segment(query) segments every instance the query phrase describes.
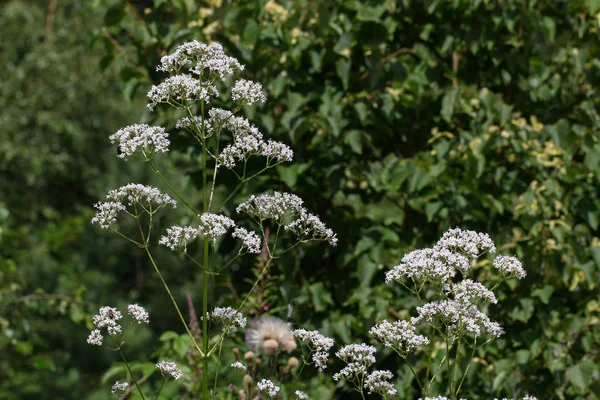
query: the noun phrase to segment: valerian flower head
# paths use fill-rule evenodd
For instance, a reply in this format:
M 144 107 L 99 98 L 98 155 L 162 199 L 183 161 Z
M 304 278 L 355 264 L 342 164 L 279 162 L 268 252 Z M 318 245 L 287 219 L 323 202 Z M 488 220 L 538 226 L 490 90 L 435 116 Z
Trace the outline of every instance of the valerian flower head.
M 209 314 L 209 320 L 223 324 L 227 335 L 232 335 L 238 331 L 238 329 L 243 329 L 246 327 L 247 321 L 243 314 L 237 311 L 230 307 L 217 307 Z
M 160 371 L 163 376 L 168 377 L 172 377 L 176 380 L 180 378 L 183 374 L 182 370 L 177 367 L 176 363 L 173 362 L 161 361 L 154 366 Z
M 175 250 L 183 248 L 184 252 L 187 251 L 187 244 L 194 239 L 198 237 L 200 233 L 197 228 L 195 228 L 188 226 L 181 227 L 179 226 L 174 226 L 167 229 L 167 234 L 161 237 L 158 243 L 170 248 L 171 250 Z
M 338 240 L 336 235 L 331 229 L 327 228 L 323 222 L 316 215 L 308 213 L 303 210 L 302 209 L 298 218 L 286 225 L 285 229 L 294 233 L 298 236 L 301 241 L 316 240 L 323 240 L 329 242 L 330 245 L 335 246 Z
M 246 333 L 246 341 L 250 350 L 255 353 L 262 354 L 272 355 L 281 351 L 292 352 L 297 346 L 291 331 L 291 324 L 284 321 L 278 318 L 270 316 L 264 316 L 259 319 L 252 321 L 251 326 Z
M 380 323 L 373 326 L 369 332 L 376 340 L 385 346 L 393 349 L 403 356 L 424 345 L 429 344 L 429 339 L 424 336 L 417 334 L 414 326 L 407 321 L 401 320 L 391 323 L 385 320 Z
M 516 257 L 512 256 L 505 256 L 499 255 L 494 259 L 493 263 L 494 267 L 507 277 L 510 278 L 515 277 L 519 279 L 523 279 L 526 275 L 526 271 L 524 270 L 520 261 Z
M 272 194 L 265 194 L 257 196 L 252 195 L 248 200 L 240 204 L 236 209 L 237 213 L 245 213 L 252 217 L 262 221 L 266 219 L 274 219 L 279 222 L 286 216 L 299 214 L 304 210 L 302 206 L 303 202 L 299 197 L 293 194 L 275 192 Z
M 230 119 L 233 118 L 233 113 L 227 110 L 219 108 L 213 107 L 208 111 L 209 117 L 209 121 L 212 128 L 216 130 L 220 130 L 224 126 L 226 126 Z
M 115 133 L 109 136 L 111 143 L 117 143 L 119 151 L 118 157 L 122 158 L 126 158 L 135 154 L 140 151 L 145 159 L 150 159 L 156 153 L 169 151 L 169 145 L 168 134 L 163 127 L 153 127 L 146 124 L 135 124 L 121 129 Z
M 245 68 L 236 59 L 225 55 L 222 45 L 216 42 L 209 44 L 202 43 L 195 40 L 185 43 L 177 47 L 174 52 L 161 58 L 161 62 L 156 70 L 176 74 L 184 70 L 190 70 L 194 73 L 206 79 L 217 77 L 223 80 L 236 71 L 241 71 Z
M 476 258 L 484 252 L 496 253 L 496 248 L 489 235 L 472 231 L 466 231 L 459 228 L 454 228 L 444 233 L 442 237 L 437 243 L 434 248 L 436 250 L 446 249 Z
M 158 189 L 153 187 L 140 184 L 134 184 L 132 183 L 111 191 L 107 195 L 108 199 L 124 204 L 127 200 L 127 204 L 131 206 L 138 204 L 143 205 L 146 209 L 153 207 L 156 209 L 166 205 L 169 205 L 176 209 L 176 202 L 167 195 L 163 193 Z
M 383 396 L 397 396 L 397 391 L 394 387 L 388 380 L 392 379 L 393 375 L 390 371 L 386 370 L 377 370 L 372 372 L 367 376 L 365 380 L 364 387 L 371 393 L 377 393 Z
M 122 313 L 115 308 L 104 306 L 99 309 L 99 314 L 92 316 L 92 322 L 99 328 L 106 328 L 110 336 L 111 335 L 115 335 L 121 332 L 121 326 L 116 322 L 122 318 Z
M 202 132 L 203 129 L 205 137 L 211 136 L 213 132 L 213 126 L 207 120 L 203 120 L 202 116 L 195 116 L 191 117 L 185 117 L 178 120 L 175 125 L 176 129 L 185 129 L 193 133 Z
M 226 234 L 228 230 L 235 226 L 235 224 L 233 220 L 225 216 L 216 214 L 209 213 L 205 213 L 200 215 L 200 225 L 198 229 L 199 233 L 203 236 L 210 239 L 215 242 L 217 238 Z
M 283 143 L 271 140 L 266 140 L 268 141 L 264 141 L 260 144 L 259 153 L 261 155 L 267 157 L 268 162 L 273 159 L 278 162 L 292 161 L 294 154 L 293 150 L 288 146 Z
M 127 208 L 119 202 L 100 202 L 93 205 L 97 210 L 95 216 L 92 218 L 91 223 L 98 223 L 102 229 L 108 229 L 117 222 L 117 217 L 118 213 L 125 210 Z
M 494 338 L 501 336 L 504 332 L 500 325 L 496 322 L 490 320 L 489 317 L 480 311 L 474 306 L 454 300 L 443 300 L 441 301 L 434 301 L 417 308 L 418 315 L 411 318 L 411 323 L 415 325 L 423 321 L 433 326 L 438 327 L 444 325 L 454 332 L 463 331 L 461 332 L 470 333 L 477 337 L 486 334 Z
M 185 107 L 199 101 L 209 102 L 212 97 L 217 97 L 219 93 L 216 87 L 206 82 L 203 82 L 189 75 L 176 75 L 166 79 L 166 80 L 158 85 L 153 85 L 147 95 L 149 102 L 147 106 L 151 112 L 158 103 L 168 103 L 175 106 L 181 106 Z
M 98 346 L 102 346 L 103 342 L 103 337 L 101 331 L 98 329 L 94 329 L 90 334 L 88 337 L 87 342 L 89 344 Z
M 309 397 L 305 392 L 298 390 L 295 391 L 296 399 L 299 400 L 304 400 L 309 398 Z
M 149 315 L 145 308 L 140 306 L 137 304 L 130 304 L 127 308 L 128 313 L 132 318 L 133 320 L 139 324 L 144 323 L 149 324 L 150 320 L 149 319 Z
M 231 91 L 231 97 L 234 102 L 245 105 L 250 105 L 259 102 L 263 103 L 267 100 L 262 90 L 262 84 L 243 79 L 239 79 L 241 80 L 236 81 Z
M 334 343 L 334 339 L 326 337 L 317 331 L 308 331 L 304 329 L 297 329 L 292 332 L 293 336 L 298 340 L 307 344 L 312 354 L 312 359 L 320 372 L 324 371 L 326 368 L 330 350 Z
M 374 354 L 376 353 L 376 347 L 362 343 L 360 344 L 353 344 L 344 346 L 336 352 L 336 356 L 341 360 L 348 364 L 338 373 L 334 374 L 333 379 L 337 381 L 341 379 L 346 380 L 352 380 L 366 374 L 367 372 L 367 368 L 374 364 L 376 361 Z
M 111 389 L 111 394 L 120 393 L 121 393 L 125 392 L 129 385 L 127 382 L 125 382 L 121 383 L 118 379 L 113 385 Z
M 399 265 L 395 266 L 392 270 L 386 273 L 386 282 L 396 281 L 399 282 L 406 278 L 411 278 L 417 280 L 436 282 L 445 282 L 456 274 L 455 267 L 462 262 L 468 266 L 469 262 L 464 256 L 458 255 L 456 259 L 449 260 L 446 256 L 452 256 L 449 254 L 443 254 L 433 249 L 419 249 L 404 255 Z
M 457 283 L 453 283 L 448 286 L 448 291 L 454 295 L 454 300 L 471 305 L 481 302 L 486 302 L 496 304 L 497 300 L 493 292 L 488 289 L 479 282 L 475 282 L 470 279 L 466 279 Z
M 266 379 L 262 379 L 261 381 L 257 383 L 257 386 L 260 392 L 266 394 L 271 397 L 277 396 L 277 395 L 280 390 L 279 386 L 274 385 L 272 381 Z
M 261 240 L 259 236 L 254 232 L 241 227 L 236 227 L 233 232 L 232 236 L 242 241 L 242 246 L 240 251 L 245 250 L 250 253 L 256 254 L 260 253 L 261 247 Z
M 247 370 L 247 368 L 244 364 L 239 361 L 235 361 L 237 362 L 232 363 L 231 366 L 236 372 L 243 372 Z

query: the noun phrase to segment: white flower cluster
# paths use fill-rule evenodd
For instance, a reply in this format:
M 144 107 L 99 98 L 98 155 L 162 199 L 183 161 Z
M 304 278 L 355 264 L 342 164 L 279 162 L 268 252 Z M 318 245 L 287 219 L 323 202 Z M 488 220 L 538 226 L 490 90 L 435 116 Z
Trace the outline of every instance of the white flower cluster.
M 434 301 L 417 308 L 418 315 L 411 318 L 411 322 L 414 326 L 424 320 L 431 325 L 439 328 L 440 324 L 446 326 L 452 331 L 461 331 L 470 333 L 477 337 L 485 334 L 498 339 L 504 332 L 501 326 L 496 322 L 490 320 L 489 317 L 480 311 L 474 306 L 454 300 L 442 300 L 440 301 Z
M 267 100 L 262 90 L 262 84 L 243 79 L 240 79 L 235 82 L 234 86 L 231 91 L 231 97 L 234 102 L 245 105 L 250 105 L 259 102 L 263 103 Z
M 496 269 L 497 269 L 507 277 L 511 278 L 514 277 L 521 279 L 526 276 L 526 272 L 523 268 L 521 263 L 516 257 L 510 256 L 504 256 L 500 255 L 495 258 L 493 264 Z
M 166 205 L 170 205 L 174 208 L 176 208 L 176 202 L 167 195 L 163 193 L 158 189 L 153 187 L 140 184 L 133 184 L 133 183 L 121 187 L 117 189 L 109 191 L 107 195 L 108 200 L 109 199 L 123 204 L 126 199 L 129 205 L 140 204 L 144 206 L 150 206 L 154 205 L 158 208 Z
M 100 202 L 93 205 L 97 210 L 95 216 L 92 218 L 91 223 L 98 223 L 102 229 L 108 229 L 117 222 L 117 216 L 120 211 L 124 211 L 126 207 L 120 203 L 116 202 Z
M 200 216 L 200 225 L 198 229 L 199 233 L 204 237 L 206 237 L 216 242 L 217 238 L 226 234 L 228 230 L 234 227 L 235 225 L 234 221 L 226 216 L 209 213 L 205 213 Z
M 376 393 L 380 394 L 384 396 L 397 396 L 397 391 L 394 387 L 388 380 L 392 379 L 393 375 L 390 371 L 386 370 L 376 370 L 371 373 L 367 376 L 365 380 L 364 387 L 371 393 Z
M 239 361 L 235 361 L 237 362 L 232 363 L 231 366 L 236 372 L 243 372 L 247 370 L 247 368 L 244 364 Z
M 261 155 L 267 157 L 268 165 L 274 158 L 277 162 L 290 161 L 293 159 L 293 151 L 286 145 L 282 143 L 270 140 L 264 141 L 260 132 L 256 126 L 250 124 L 246 118 L 229 116 L 224 120 L 223 125 L 233 133 L 233 142 L 225 147 L 221 152 L 217 161 L 217 166 L 225 166 L 226 168 L 233 169 L 239 161 L 247 160 L 251 155 Z M 217 122 L 222 121 L 227 115 L 221 112 L 217 120 L 214 115 L 211 119 L 212 123 L 216 126 Z
M 336 235 L 332 229 L 327 228 L 317 215 L 307 213 L 303 209 L 298 218 L 285 226 L 285 229 L 294 233 L 302 240 L 323 240 L 329 242 L 329 245 L 336 246 L 338 240 Z
M 376 340 L 384 345 L 384 346 L 392 348 L 404 357 L 418 347 L 429 344 L 429 339 L 424 336 L 417 334 L 414 326 L 408 321 L 401 320 L 391 323 L 385 320 L 380 323 L 372 327 L 369 332 Z
M 446 249 L 438 251 L 434 249 L 421 249 L 410 252 L 402 258 L 401 263 L 386 273 L 386 282 L 397 281 L 401 281 L 406 278 L 411 278 L 415 280 L 419 280 L 433 282 L 444 282 L 456 275 L 456 269 L 463 271 L 470 269 L 470 261 L 462 255 L 457 253 L 453 253 Z
M 231 335 L 235 333 L 240 329 L 244 329 L 246 327 L 247 321 L 243 314 L 230 307 L 216 307 L 209 315 L 209 320 L 224 324 L 224 329 L 227 329 L 226 334 Z
M 320 372 L 324 371 L 326 368 L 330 350 L 334 343 L 334 339 L 326 337 L 317 331 L 308 331 L 304 329 L 297 329 L 292 332 L 293 336 L 298 340 L 307 344 L 312 354 L 312 359 Z
M 153 85 L 147 95 L 149 102 L 147 106 L 151 112 L 158 103 L 166 103 L 178 106 L 188 106 L 198 101 L 209 102 L 211 97 L 216 97 L 220 94 L 215 86 L 186 74 L 172 76 L 168 78 L 163 82 L 158 85 Z
M 118 379 L 114 384 L 111 389 L 111 394 L 119 393 L 123 393 L 128 388 L 129 384 L 125 382 L 121 383 Z
M 101 332 L 99 329 L 95 329 L 94 330 L 93 329 L 88 337 L 87 342 L 87 343 L 93 345 L 102 346 L 103 342 L 103 337 Z
M 279 222 L 286 216 L 299 214 L 304 210 L 302 206 L 303 200 L 294 194 L 275 192 L 272 194 L 264 194 L 257 196 L 253 195 L 246 201 L 240 204 L 236 209 L 237 213 L 245 213 L 252 217 L 261 221 L 268 219 L 274 219 Z
M 257 386 L 260 392 L 264 393 L 271 397 L 275 397 L 277 395 L 280 390 L 281 389 L 277 386 L 271 381 L 266 379 L 262 379 L 261 381 L 257 383 Z
M 474 281 L 470 279 L 466 279 L 460 282 L 448 285 L 448 291 L 453 294 L 454 300 L 469 305 L 473 305 L 482 302 L 496 304 L 497 300 L 495 294 L 484 286 L 483 284 Z
M 207 137 L 211 135 L 213 131 L 213 128 L 209 121 L 203 120 L 202 116 L 195 116 L 191 117 L 185 117 L 178 120 L 175 125 L 176 129 L 185 129 L 191 132 L 196 132 L 201 131 L 204 127 L 205 134 Z
M 179 226 L 174 226 L 167 229 L 167 234 L 161 237 L 158 243 L 170 248 L 172 250 L 176 250 L 183 247 L 184 251 L 187 251 L 187 246 L 188 242 L 198 237 L 199 233 L 198 229 L 188 226 L 181 227 Z
M 341 379 L 348 380 L 359 378 L 367 373 L 368 367 L 375 363 L 376 360 L 374 356 L 376 349 L 375 347 L 363 343 L 361 344 L 353 344 L 344 346 L 336 352 L 336 357 L 348 364 L 338 373 L 334 374 L 333 379 L 337 381 Z
M 526 394 L 523 398 L 522 400 L 537 400 L 537 398 L 533 396 Z M 513 399 L 503 398 L 500 400 L 515 400 Z M 495 398 L 493 399 L 495 400 L 499 400 L 501 399 Z
M 473 231 L 466 231 L 459 228 L 454 228 L 444 233 L 433 249 L 435 250 L 448 249 L 455 252 L 462 253 L 469 256 L 474 259 L 476 258 L 484 252 L 496 253 L 496 249 L 494 244 L 488 234 L 480 233 Z
M 304 400 L 309 398 L 309 397 L 305 392 L 298 390 L 295 391 L 296 399 L 300 400 Z
M 120 325 L 117 321 L 122 318 L 122 313 L 115 308 L 104 306 L 99 309 L 99 314 L 92 316 L 92 322 L 99 328 L 106 328 L 110 336 L 111 335 L 115 335 L 121 333 L 122 329 Z
M 143 153 L 144 157 L 148 159 L 154 154 L 160 152 L 165 152 L 169 151 L 169 145 L 168 134 L 163 127 L 153 127 L 146 124 L 135 124 L 121 129 L 108 137 L 111 143 L 117 143 L 119 151 L 118 157 L 125 158 L 133 155 L 139 150 Z
M 168 376 L 172 377 L 176 380 L 180 378 L 183 374 L 182 370 L 177 367 L 176 363 L 173 362 L 161 361 L 154 366 L 160 371 L 163 376 Z
M 246 249 L 250 253 L 256 254 L 260 253 L 261 247 L 261 240 L 259 236 L 254 232 L 241 227 L 236 227 L 233 232 L 232 236 L 242 241 L 242 247 L 240 250 Z
M 130 304 L 127 308 L 128 313 L 132 318 L 133 320 L 139 324 L 144 323 L 149 324 L 150 320 L 149 319 L 149 315 L 145 308 L 140 306 L 137 304 Z

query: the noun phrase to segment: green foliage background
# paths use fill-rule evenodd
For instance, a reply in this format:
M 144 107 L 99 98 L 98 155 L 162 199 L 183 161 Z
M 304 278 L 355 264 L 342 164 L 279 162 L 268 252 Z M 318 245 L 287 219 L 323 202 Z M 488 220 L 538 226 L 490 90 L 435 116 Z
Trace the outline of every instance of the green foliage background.
M 296 152 L 295 161 L 246 189 L 246 194 L 271 188 L 294 191 L 338 233 L 341 243 L 333 250 L 311 247 L 280 262 L 272 275 L 270 305 L 280 317 L 291 303 L 295 324 L 334 336 L 338 344 L 367 340 L 367 329 L 383 318 L 403 316 L 417 304 L 404 291 L 383 284 L 384 273 L 408 251 L 433 244 L 450 226 L 489 232 L 503 254 L 515 254 L 522 259 L 528 278 L 498 288 L 499 303 L 488 312 L 506 328 L 506 337 L 490 344 L 470 373 L 463 397 L 475 399 L 533 394 L 540 398 L 594 399 L 600 391 L 599 327 L 600 223 L 600 118 L 596 91 L 600 82 L 600 1 L 594 0 L 309 1 L 221 0 L 90 1 L 58 0 L 55 11 L 49 2 L 10 1 L 0 6 L 0 57 L 4 70 L 0 91 L 0 318 L 0 399 L 101 399 L 109 392 L 99 379 L 116 358 L 85 345 L 90 316 L 99 305 L 137 301 L 149 307 L 154 322 L 133 345 L 139 361 L 154 361 L 152 352 L 162 331 L 180 329 L 142 254 L 134 253 L 120 241 L 90 226 L 91 205 L 109 189 L 133 181 L 156 182 L 142 166 L 118 160 L 106 137 L 122 126 L 144 120 L 175 130 L 167 112 L 143 113 L 145 90 L 163 77 L 154 70 L 159 58 L 185 40 L 219 41 L 247 67 L 246 77 L 263 83 L 269 100 L 263 107 L 246 111 L 265 134 L 288 143 Z M 197 150 L 174 132 L 174 158 L 163 168 L 192 197 L 198 184 Z M 199 271 L 166 253 L 159 255 L 170 267 L 166 274 L 183 306 L 186 293 L 199 293 Z M 381 351 L 378 365 L 396 371 L 398 389 L 408 398 L 415 398 L 408 368 Z M 245 267 L 229 277 L 238 291 L 248 290 L 242 280 L 253 272 Z M 489 272 L 489 261 L 476 270 L 482 280 Z M 320 381 L 325 393 L 335 387 L 329 379 Z M 221 194 L 232 188 L 233 179 L 218 189 Z M 338 387 L 338 399 L 352 395 Z

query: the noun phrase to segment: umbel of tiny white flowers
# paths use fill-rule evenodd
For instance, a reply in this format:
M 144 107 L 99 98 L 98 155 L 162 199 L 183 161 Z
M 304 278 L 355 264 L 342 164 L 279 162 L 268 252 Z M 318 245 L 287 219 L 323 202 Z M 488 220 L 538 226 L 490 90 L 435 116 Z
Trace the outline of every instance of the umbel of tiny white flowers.
M 97 328 L 93 330 L 88 337 L 87 342 L 92 345 L 102 346 L 103 342 L 103 337 L 101 329 L 105 329 L 110 336 L 114 336 L 122 333 L 122 328 L 118 321 L 123 318 L 121 312 L 114 308 L 106 306 L 100 308 L 99 313 L 92 317 L 92 321 Z M 149 316 L 144 308 L 136 304 L 130 304 L 127 308 L 129 314 L 133 322 L 149 324 Z
M 163 376 L 167 377 L 171 377 L 175 379 L 179 379 L 183 374 L 182 370 L 177 367 L 176 363 L 164 361 L 161 361 L 155 365 L 156 369 L 160 371 Z
M 320 372 L 322 372 L 326 369 L 329 356 L 329 352 L 334 343 L 333 339 L 324 336 L 317 331 L 308 331 L 304 329 L 297 329 L 292 332 L 293 336 L 298 340 L 304 343 L 306 343 L 312 355 L 312 360 Z
M 223 329 L 227 335 L 232 335 L 238 331 L 238 329 L 243 329 L 246 327 L 247 321 L 241 312 L 239 312 L 230 307 L 216 307 L 212 312 L 208 314 L 211 321 L 215 322 L 220 323 L 224 325 Z
M 120 382 L 118 379 L 113 385 L 111 389 L 111 393 L 113 394 L 118 393 L 123 393 L 129 386 L 130 385 L 126 382 Z
M 361 377 L 367 374 L 367 369 L 376 362 L 374 355 L 376 351 L 375 347 L 363 343 L 359 344 L 354 344 L 346 345 L 336 352 L 336 356 L 341 360 L 347 364 L 340 372 L 334 374 L 333 379 L 337 381 L 341 379 L 349 381 L 354 381 L 356 377 L 358 382 L 361 382 Z
M 397 395 L 397 391 L 392 384 L 388 381 L 393 378 L 393 374 L 387 370 L 377 370 L 372 372 L 366 377 L 365 381 L 364 386 L 368 391 L 370 393 L 376 393 L 380 394 L 384 396 L 393 396 Z
M 277 395 L 280 390 L 281 389 L 277 386 L 271 381 L 267 379 L 262 379 L 261 381 L 257 383 L 257 386 L 260 392 L 261 392 L 268 395 L 269 397 L 273 397 L 277 396 Z

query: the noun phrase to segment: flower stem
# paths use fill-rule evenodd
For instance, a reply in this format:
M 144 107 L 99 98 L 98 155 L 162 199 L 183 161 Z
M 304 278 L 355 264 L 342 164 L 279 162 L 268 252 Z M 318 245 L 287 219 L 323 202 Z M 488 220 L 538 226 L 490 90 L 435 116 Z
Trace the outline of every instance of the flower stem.
M 202 308 L 203 312 L 202 321 L 202 326 L 203 349 L 204 355 L 208 353 L 209 340 L 208 311 L 209 275 L 206 271 L 203 274 L 203 299 Z M 207 154 L 204 119 L 204 102 L 201 102 L 202 126 L 202 180 L 203 202 L 203 211 L 208 213 L 207 180 Z M 203 379 L 203 400 L 209 400 L 208 357 L 203 358 L 203 371 L 202 375 Z M 209 271 L 211 271 L 209 263 L 209 241 L 204 237 L 203 250 L 203 266 Z
M 129 363 L 128 363 L 124 354 L 121 349 L 121 347 L 116 345 L 116 343 L 112 337 L 111 338 L 115 346 L 118 350 L 125 364 L 128 371 L 131 376 L 138 391 L 143 400 L 145 400 L 145 398 L 138 383 L 131 370 Z
M 160 386 L 155 398 L 155 400 L 157 400 L 161 392 L 163 387 L 166 380 L 166 376 L 165 378 L 164 376 Z

